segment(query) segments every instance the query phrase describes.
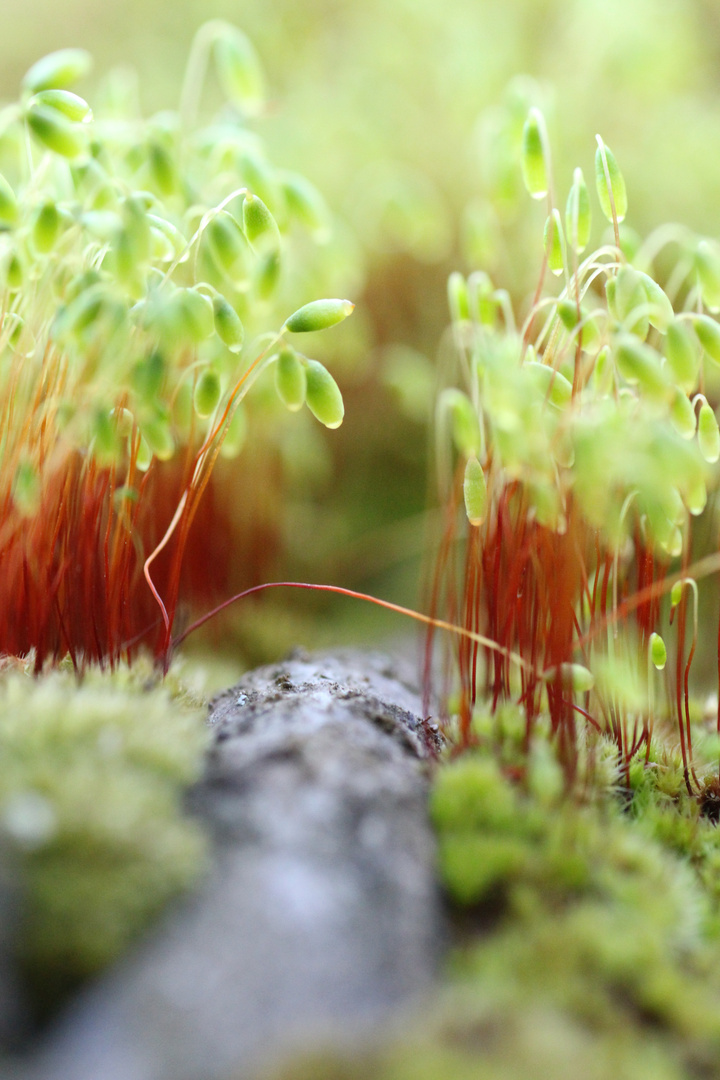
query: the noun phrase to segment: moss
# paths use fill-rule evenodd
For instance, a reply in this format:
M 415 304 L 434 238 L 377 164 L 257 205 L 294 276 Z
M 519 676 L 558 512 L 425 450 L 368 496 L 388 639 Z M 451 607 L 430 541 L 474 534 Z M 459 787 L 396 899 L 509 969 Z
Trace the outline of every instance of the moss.
M 68 989 L 114 960 L 171 899 L 193 885 L 204 867 L 206 842 L 200 826 L 183 812 L 183 792 L 199 775 L 208 736 L 197 701 L 182 692 L 172 677 L 168 686 L 153 685 L 150 671 L 139 664 L 131 673 L 123 669 L 112 674 L 89 671 L 80 684 L 66 669 L 36 679 L 19 670 L 0 677 L 0 829 L 15 865 L 25 903 L 17 956 L 40 1009 L 48 1008 Z

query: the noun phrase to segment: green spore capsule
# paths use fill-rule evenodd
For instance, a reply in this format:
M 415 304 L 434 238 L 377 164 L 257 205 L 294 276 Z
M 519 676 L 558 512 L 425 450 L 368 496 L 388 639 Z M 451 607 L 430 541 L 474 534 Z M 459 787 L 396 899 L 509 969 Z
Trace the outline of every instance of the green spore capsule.
M 698 339 L 708 357 L 716 363 L 720 364 L 720 325 L 710 316 L 696 314 L 692 316 L 692 324 Z
M 276 249 L 280 244 L 280 236 L 277 224 L 265 203 L 257 196 L 249 192 L 245 197 L 243 203 L 243 227 L 248 241 L 255 247 L 268 245 Z
M 313 360 L 307 360 L 305 368 L 306 378 L 306 400 L 308 408 L 319 421 L 328 428 L 335 429 L 341 425 L 344 415 L 344 406 L 341 393 L 334 379 L 322 364 Z
M 610 393 L 614 382 L 614 367 L 612 362 L 610 346 L 605 345 L 598 353 L 593 370 L 593 385 L 595 393 L 600 397 L 603 397 Z
M 301 175 L 294 173 L 284 173 L 282 177 L 282 186 L 289 212 L 310 231 L 317 243 L 328 240 L 330 215 L 323 198 L 314 186 Z
M 354 309 L 354 304 L 348 300 L 338 299 L 323 299 L 308 303 L 293 313 L 285 322 L 284 328 L 294 333 L 314 332 L 326 329 L 341 322 L 351 314 Z
M 215 326 L 213 308 L 208 298 L 193 288 L 182 288 L 177 290 L 174 299 L 174 305 L 177 318 L 177 326 L 180 336 L 195 344 L 199 344 L 211 335 Z
M 221 340 L 231 352 L 237 353 L 241 351 L 244 339 L 244 329 L 242 321 L 233 307 L 224 297 L 218 295 L 213 298 L 213 314 L 215 330 Z
M 614 215 L 618 223 L 623 221 L 627 213 L 627 196 L 625 182 L 614 155 L 599 135 L 596 137 L 598 145 L 595 157 L 595 175 L 597 192 L 602 211 L 608 221 L 613 222 Z M 612 214 L 614 205 L 615 215 Z
M 255 275 L 255 286 L 258 296 L 264 300 L 269 299 L 276 290 L 280 277 L 282 267 L 279 250 L 270 250 L 263 255 L 259 261 Z
M 696 516 L 702 514 L 707 504 L 707 488 L 704 480 L 702 476 L 698 476 L 689 484 L 685 493 L 685 502 L 688 510 L 691 515 Z
M 84 152 L 87 146 L 86 133 L 83 127 L 69 121 L 54 109 L 39 105 L 30 106 L 27 115 L 27 123 L 33 135 L 44 147 L 64 157 L 73 158 Z
M 639 272 L 629 265 L 622 265 L 619 270 L 614 280 L 615 286 L 613 301 L 615 314 L 629 332 L 642 340 L 646 338 L 649 329 L 650 319 L 648 296 L 643 277 Z
M 142 472 L 146 472 L 152 463 L 153 457 L 152 451 L 148 442 L 145 437 L 141 435 L 139 441 L 135 461 L 137 469 Z
M 148 419 L 142 426 L 142 434 L 152 454 L 161 461 L 171 460 L 175 451 L 175 445 L 169 422 L 164 418 L 159 416 Z
M 230 101 L 243 113 L 253 115 L 259 111 L 264 101 L 264 76 L 258 56 L 248 37 L 238 29 L 224 23 L 215 44 L 215 57 L 218 76 L 224 92 Z
M 96 459 L 102 464 L 111 464 L 117 460 L 120 453 L 120 440 L 117 427 L 112 413 L 106 409 L 98 409 L 93 417 L 92 430 L 93 448 Z
M 206 367 L 201 373 L 196 383 L 193 398 L 193 406 L 197 415 L 202 419 L 206 419 L 214 413 L 221 396 L 221 382 L 217 371 L 212 367 Z
M 470 525 L 475 526 L 481 525 L 486 513 L 487 503 L 487 486 L 483 469 L 476 455 L 472 454 L 466 462 L 463 485 L 463 491 L 466 514 Z
M 586 247 L 589 241 L 591 230 L 592 220 L 588 189 L 581 168 L 576 168 L 574 172 L 573 183 L 570 190 L 566 206 L 565 225 L 568 244 L 579 255 Z
M 448 304 L 451 318 L 454 323 L 459 323 L 468 320 L 470 316 L 468 292 L 466 280 L 460 272 L 454 271 L 449 275 L 447 285 Z
M 57 51 L 47 55 L 32 65 L 23 78 L 22 86 L 25 91 L 36 94 L 44 90 L 68 87 L 87 75 L 92 67 L 92 58 L 86 50 L 75 48 L 70 48 Z
M 223 211 L 213 216 L 205 230 L 210 250 L 221 271 L 235 284 L 247 280 L 249 252 L 248 242 L 236 221 L 229 213 Z
M 560 409 L 567 408 L 572 398 L 572 384 L 563 374 L 550 366 L 540 361 L 526 361 L 522 368 L 527 377 L 550 403 Z
M 170 197 L 178 189 L 178 173 L 176 163 L 171 153 L 160 142 L 152 141 L 148 148 L 148 164 L 153 184 L 163 197 Z
M 306 370 L 298 354 L 293 349 L 286 347 L 279 353 L 275 368 L 275 385 L 279 398 L 288 409 L 293 412 L 299 410 L 305 402 L 307 385 Z
M 38 104 L 55 109 L 62 114 L 69 120 L 75 122 L 89 122 L 92 118 L 92 111 L 89 105 L 82 97 L 67 90 L 55 89 L 49 89 L 37 93 L 32 100 L 32 104 Z
M 682 580 L 677 580 L 672 587 L 670 597 L 671 607 L 674 608 L 679 604 L 682 596 L 683 582 Z
M 705 240 L 698 242 L 695 260 L 702 299 L 705 306 L 712 312 L 720 312 L 720 249 L 718 245 Z
M 696 386 L 700 363 L 700 358 L 695 338 L 687 323 L 676 319 L 669 324 L 666 332 L 665 355 L 674 380 L 686 393 L 691 393 Z
M 548 266 L 552 273 L 558 276 L 563 273 L 564 265 L 564 242 L 561 219 L 558 211 L 554 208 L 546 221 L 544 231 L 544 244 Z
M 615 353 L 615 360 L 617 371 L 628 384 L 637 386 L 651 398 L 664 398 L 668 391 L 668 384 L 664 371 L 660 368 L 659 358 L 655 351 L 629 334 L 624 334 L 618 340 Z
M 720 431 L 714 411 L 706 401 L 701 404 L 698 419 L 698 445 L 703 458 L 709 463 L 716 463 L 720 457 Z
M 166 372 L 166 363 L 164 357 L 160 351 L 156 349 L 137 363 L 134 367 L 131 374 L 131 384 L 135 393 L 142 402 L 149 405 L 156 401 L 162 391 Z
M 588 668 L 580 664 L 565 662 L 544 672 L 542 677 L 545 682 L 553 682 L 560 678 L 562 685 L 568 687 L 575 693 L 586 693 L 593 689 L 595 682 L 594 676 Z
M 38 212 L 33 225 L 32 238 L 33 244 L 37 252 L 41 254 L 46 254 L 54 247 L 60 231 L 61 222 L 60 215 L 55 203 L 48 201 L 42 205 Z
M 689 440 L 694 437 L 697 425 L 696 414 L 691 401 L 682 389 L 675 387 L 670 412 L 670 417 L 674 428 L 682 438 Z
M 547 139 L 544 119 L 541 112 L 536 108 L 532 108 L 529 113 L 523 129 L 521 163 L 523 179 L 528 193 L 535 199 L 541 199 L 547 196 L 549 184 L 548 177 L 549 172 L 546 149 L 547 145 Z
M 441 417 L 447 409 L 450 419 L 453 442 L 459 454 L 464 457 L 480 454 L 482 447 L 482 437 L 477 413 L 469 397 L 463 392 L 455 388 L 448 388 L 442 392 L 438 404 L 438 412 Z
M 15 194 L 11 186 L 2 174 L 0 174 L 0 225 L 7 226 L 16 224 L 18 216 L 18 207 Z
M 654 632 L 651 634 L 649 644 L 651 661 L 657 670 L 664 670 L 667 660 L 667 650 L 663 639 L 658 633 Z
M 648 317 L 650 324 L 662 332 L 666 331 L 675 318 L 675 314 L 672 304 L 663 289 L 651 276 L 640 271 L 636 271 L 646 294 L 649 306 Z

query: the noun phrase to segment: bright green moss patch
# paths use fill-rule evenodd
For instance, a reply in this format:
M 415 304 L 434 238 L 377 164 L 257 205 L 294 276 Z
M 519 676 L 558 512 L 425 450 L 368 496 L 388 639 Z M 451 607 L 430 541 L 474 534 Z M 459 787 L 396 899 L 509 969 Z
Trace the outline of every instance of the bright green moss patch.
M 686 791 L 676 748 L 656 735 L 646 767 L 644 753 L 632 760 L 628 788 L 611 739 L 602 736 L 584 747 L 583 756 L 596 765 L 574 792 L 562 791 L 563 774 L 542 721 L 525 770 L 521 770 L 522 711 L 506 704 L 498 718 L 479 711 L 473 726 L 481 745 L 440 763 L 431 792 L 431 811 L 438 838 L 439 870 L 459 934 L 440 992 L 422 1008 L 420 1020 L 390 1042 L 358 1060 L 319 1056 L 271 1075 L 273 1080 L 469 1080 L 640 1080 L 685 1080 L 715 1077 L 720 1047 L 720 832 Z
M 0 681 L 0 832 L 20 884 L 23 917 L 17 954 L 34 992 L 46 1006 L 59 994 L 114 960 L 169 902 L 196 882 L 205 864 L 205 838 L 198 824 L 183 813 L 183 792 L 200 774 L 207 735 L 202 710 L 176 687 L 150 684 L 141 664 L 131 673 L 122 670 L 110 675 L 90 671 L 80 684 L 68 669 L 35 680 L 23 672 L 4 673 Z

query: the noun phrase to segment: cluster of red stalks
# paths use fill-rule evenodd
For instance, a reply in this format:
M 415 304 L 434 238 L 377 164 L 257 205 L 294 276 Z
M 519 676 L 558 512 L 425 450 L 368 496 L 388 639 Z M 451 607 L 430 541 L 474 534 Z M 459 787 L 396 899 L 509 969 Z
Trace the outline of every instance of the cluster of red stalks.
M 466 632 L 456 637 L 455 666 L 460 676 L 459 713 L 460 745 L 469 746 L 474 740 L 472 720 L 477 700 L 486 701 L 494 712 L 504 700 L 524 705 L 526 720 L 525 744 L 528 749 L 541 708 L 547 703 L 551 728 L 569 787 L 578 777 L 580 752 L 579 723 L 612 737 L 627 782 L 631 760 L 641 751 L 649 758 L 654 719 L 652 705 L 639 717 L 610 687 L 596 686 L 591 692 L 577 692 L 563 674 L 571 663 L 593 668 L 591 657 L 608 652 L 609 635 L 618 654 L 626 649 L 642 681 L 654 678 L 647 663 L 651 636 L 659 627 L 662 601 L 675 583 L 690 576 L 702 577 L 718 569 L 717 554 L 689 566 L 689 537 L 680 569 L 669 574 L 669 558 L 652 548 L 637 528 L 632 539 L 632 558 L 622 560 L 607 547 L 569 499 L 566 530 L 559 533 L 538 523 L 528 511 L 527 494 L 517 481 L 509 481 L 500 492 L 493 509 L 481 526 L 470 526 L 463 559 L 459 556 L 456 532 L 462 494 L 460 473 L 449 505 L 430 597 L 431 610 L 446 608 L 449 620 Z M 697 643 L 697 631 L 688 634 L 688 589 L 684 588 L 669 621 L 675 625 L 674 663 L 666 669 L 665 688 L 676 719 L 685 783 L 689 794 L 699 794 L 701 787 L 693 767 L 689 674 Z M 432 655 L 432 627 L 426 652 L 426 680 L 429 684 Z
M 64 363 L 48 348 L 34 391 L 26 397 L 24 410 L 16 402 L 24 396 L 20 366 L 15 367 L 0 400 L 0 426 L 6 455 L 0 486 L 0 655 L 26 656 L 32 652 L 36 671 L 68 655 L 77 671 L 94 662 L 112 667 L 122 660 L 130 661 L 140 648 L 150 649 L 166 668 L 173 642 L 172 629 L 185 605 L 213 603 L 234 584 L 256 581 L 266 575 L 277 539 L 263 531 L 259 521 L 243 535 L 231 525 L 211 482 L 227 423 L 249 370 L 241 379 L 222 417 L 199 448 L 192 438 L 183 455 L 163 464 L 154 459 L 148 471 L 138 469 L 139 432 L 133 429 L 128 458 L 115 465 L 100 464 L 92 454 L 73 448 L 58 435 L 57 403 L 67 382 Z M 13 482 L 21 462 L 30 454 L 38 484 L 29 506 L 19 498 Z M 195 517 L 202 499 L 202 522 Z
M 473 741 L 472 714 L 479 696 L 495 709 L 504 700 L 515 700 L 525 708 L 527 746 L 540 711 L 547 702 L 552 730 L 569 785 L 578 775 L 580 747 L 578 722 L 611 735 L 626 775 L 635 754 L 649 752 L 654 717 L 631 715 L 612 690 L 577 693 L 563 676 L 564 666 L 579 663 L 592 668 L 591 656 L 607 648 L 608 635 L 616 635 L 619 648 L 636 650 L 638 670 L 651 678 L 646 661 L 650 638 L 659 623 L 661 600 L 676 580 L 717 570 L 716 555 L 669 574 L 667 560 L 644 542 L 638 529 L 633 539 L 634 557 L 625 562 L 606 547 L 569 500 L 566 510 L 567 526 L 561 533 L 540 525 L 529 511 L 526 492 L 518 482 L 508 482 L 491 503 L 493 509 L 481 526 L 471 526 L 461 566 L 456 534 L 461 485 L 459 475 L 448 507 L 427 616 L 339 587 L 289 583 L 253 584 L 178 633 L 177 621 L 183 599 L 208 604 L 229 584 L 228 567 L 243 562 L 235 538 L 230 552 L 228 527 L 213 510 L 212 491 L 207 490 L 222 440 L 223 419 L 199 449 L 186 449 L 184 459 L 139 472 L 134 451 L 121 471 L 76 450 L 60 451 L 46 428 L 37 437 L 47 444 L 36 511 L 22 513 L 7 482 L 0 494 L 0 605 L 0 653 L 19 657 L 34 651 L 36 670 L 68 654 L 78 669 L 91 662 L 113 665 L 149 645 L 166 670 L 173 649 L 194 629 L 238 598 L 279 584 L 330 591 L 363 598 L 427 623 L 426 680 L 429 695 L 433 631 L 449 630 L 455 639 L 460 682 L 459 723 L 461 747 Z M 691 794 L 701 787 L 693 770 L 688 677 L 697 641 L 694 633 L 688 647 L 687 588 L 676 608 L 675 664 L 666 681 L 676 716 L 686 787 Z M 202 523 L 195 514 L 203 497 Z

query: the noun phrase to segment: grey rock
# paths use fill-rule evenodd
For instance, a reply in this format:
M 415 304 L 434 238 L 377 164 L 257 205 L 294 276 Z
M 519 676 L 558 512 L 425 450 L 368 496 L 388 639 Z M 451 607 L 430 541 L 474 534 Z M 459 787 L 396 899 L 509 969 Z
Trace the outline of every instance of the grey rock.
M 417 695 L 385 658 L 358 652 L 312 658 L 297 653 L 289 661 L 255 671 L 215 701 L 209 717 L 215 732 L 204 779 L 190 795 L 190 807 L 207 822 L 215 838 L 216 865 L 203 890 L 172 917 L 135 954 L 83 998 L 57 1028 L 31 1070 L 33 1080 L 217 1080 L 251 1076 L 278 1058 L 318 1043 L 351 1045 L 379 1033 L 431 985 L 444 939 L 441 907 L 434 877 L 434 845 L 426 814 L 427 771 Z

